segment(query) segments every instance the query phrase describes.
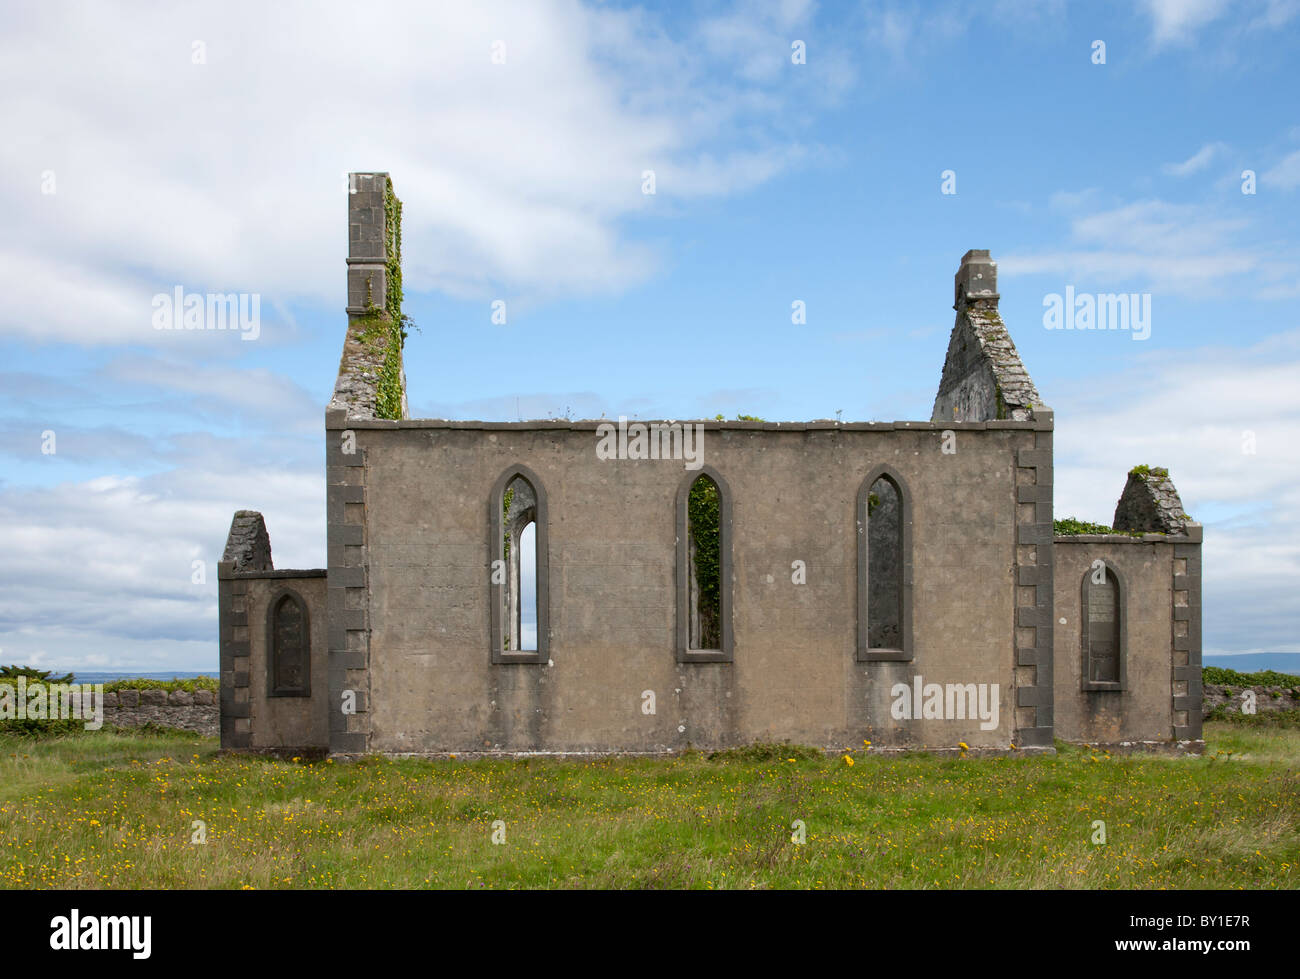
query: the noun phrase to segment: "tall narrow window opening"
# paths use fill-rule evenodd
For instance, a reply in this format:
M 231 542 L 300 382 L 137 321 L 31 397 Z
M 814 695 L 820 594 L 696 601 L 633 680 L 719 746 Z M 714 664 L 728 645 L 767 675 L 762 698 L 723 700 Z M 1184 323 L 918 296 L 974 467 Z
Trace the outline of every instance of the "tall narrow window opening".
M 268 632 L 267 655 L 269 695 L 273 697 L 310 697 L 310 622 L 306 605 L 296 593 L 286 590 L 273 598 L 268 610 Z
M 1126 680 L 1123 627 L 1123 594 L 1120 581 L 1114 569 L 1100 560 L 1085 573 L 1082 584 L 1081 626 L 1083 650 L 1083 686 L 1085 690 L 1123 690 Z
M 858 659 L 865 661 L 895 660 L 906 661 L 912 659 L 911 618 L 912 559 L 911 554 L 911 508 L 909 495 L 900 476 L 887 467 L 879 467 L 869 475 L 860 488 L 857 504 L 858 560 Z
M 721 607 L 720 494 L 716 483 L 707 476 L 701 476 L 692 483 L 688 504 L 688 527 L 690 562 L 690 650 L 708 650 L 721 648 Z
M 701 471 L 687 474 L 679 488 L 677 504 L 677 649 L 679 662 L 731 662 L 733 653 L 732 612 L 731 501 L 728 486 L 719 473 L 710 466 L 704 466 Z
M 494 662 L 545 662 L 548 643 L 546 497 L 536 476 L 524 466 L 517 466 L 505 472 L 494 487 L 490 517 L 491 533 L 492 656 Z

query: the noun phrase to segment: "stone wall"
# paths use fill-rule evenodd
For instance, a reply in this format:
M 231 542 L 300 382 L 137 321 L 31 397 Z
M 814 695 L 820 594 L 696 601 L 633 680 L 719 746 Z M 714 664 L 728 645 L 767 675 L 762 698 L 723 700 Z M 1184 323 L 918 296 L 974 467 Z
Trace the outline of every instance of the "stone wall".
M 1267 687 L 1258 686 L 1246 688 L 1229 685 L 1208 685 L 1204 686 L 1203 709 L 1207 713 L 1217 707 L 1225 705 L 1230 712 L 1241 712 L 1246 690 L 1255 692 L 1256 712 L 1261 713 L 1282 710 L 1300 709 L 1300 697 L 1294 692 L 1295 688 Z M 1300 675 L 1296 679 L 1296 686 L 1300 688 Z
M 1200 567 L 1201 527 L 1193 525 L 1188 535 L 1072 535 L 1055 537 L 1056 586 L 1055 699 L 1056 738 L 1085 743 L 1199 742 L 1201 738 L 1200 631 Z M 1083 583 L 1091 574 L 1096 560 L 1102 560 L 1119 582 L 1121 654 L 1127 670 L 1122 689 L 1086 689 L 1084 683 Z
M 219 607 L 221 622 L 221 747 L 229 749 L 294 749 L 323 748 L 328 742 L 326 710 L 327 658 L 326 571 L 320 569 L 237 572 L 226 561 L 218 565 Z M 270 679 L 271 617 L 273 607 L 288 594 L 300 600 L 306 612 L 305 633 L 309 658 L 308 696 L 276 696 Z
M 1050 747 L 1050 514 L 1026 488 L 1050 493 L 1050 422 L 708 424 L 703 458 L 727 480 L 733 502 L 734 662 L 678 663 L 675 654 L 675 500 L 688 471 L 681 461 L 597 458 L 597 422 L 479 423 L 365 420 L 327 414 L 327 455 L 330 475 L 329 590 L 332 705 L 352 690 L 359 710 L 346 718 L 331 710 L 332 752 L 661 751 L 784 739 L 830 747 L 873 741 L 877 746 L 1009 748 L 1012 743 Z M 537 473 L 549 500 L 550 662 L 493 664 L 490 649 L 489 499 L 494 482 L 517 463 Z M 913 661 L 857 662 L 856 495 L 870 471 L 886 463 L 906 481 L 913 509 Z M 997 728 L 983 731 L 976 720 L 892 719 L 891 690 L 920 676 L 927 682 L 998 685 Z M 1021 484 L 1037 453 L 1044 455 L 1039 488 Z M 807 584 L 792 584 L 794 560 L 807 563 Z M 944 429 L 955 430 L 956 453 L 942 452 Z M 643 711 L 647 690 L 655 695 L 655 713 Z
M 218 694 L 212 690 L 182 691 L 168 691 L 157 688 L 127 689 L 103 693 L 103 729 L 141 727 L 148 724 L 191 731 L 211 737 L 219 734 L 219 715 Z M 67 710 L 76 710 L 83 719 L 93 717 L 98 696 L 87 689 L 84 693 L 66 695 Z
M 238 511 L 233 519 L 222 561 L 218 565 L 220 708 L 219 723 L 223 749 L 298 749 L 323 748 L 328 742 L 325 711 L 327 651 L 326 570 L 274 570 L 270 542 L 262 515 L 254 511 Z M 281 647 L 295 650 L 292 660 L 286 652 L 283 664 L 306 665 L 296 686 L 288 690 L 276 686 L 271 670 L 272 610 L 278 604 L 288 604 L 296 614 L 291 642 L 281 636 Z
M 104 722 L 106 727 L 134 728 L 150 724 L 193 731 L 212 738 L 219 734 L 219 709 L 216 692 L 198 689 L 194 693 L 147 688 L 109 692 L 104 695 Z

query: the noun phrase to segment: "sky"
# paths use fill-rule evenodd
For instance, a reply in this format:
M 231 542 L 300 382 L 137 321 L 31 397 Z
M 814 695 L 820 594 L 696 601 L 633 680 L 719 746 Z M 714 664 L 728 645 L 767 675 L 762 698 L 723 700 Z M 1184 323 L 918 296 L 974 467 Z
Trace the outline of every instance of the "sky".
M 820 3 L 251 3 L 5 3 L 0 17 L 0 641 L 0 661 L 63 669 L 216 670 L 216 564 L 236 508 L 265 514 L 277 568 L 325 566 L 324 408 L 331 394 L 344 334 L 347 171 L 389 171 L 402 202 L 405 309 L 417 324 L 404 353 L 411 416 L 468 419 L 759 416 L 769 420 L 929 420 L 952 322 L 952 277 L 965 250 L 986 247 L 998 263 L 1001 312 L 1044 401 L 1056 411 L 1056 515 L 1108 523 L 1131 466 L 1167 466 L 1190 514 L 1204 524 L 1204 652 L 1300 651 L 1295 583 L 1300 567 L 1300 321 L 1300 0 L 1206 0 Z M 1069 289 L 1076 295 L 1133 294 L 1150 303 L 1149 332 L 1048 330 L 1045 305 Z M 258 331 L 157 329 L 160 294 L 257 296 Z

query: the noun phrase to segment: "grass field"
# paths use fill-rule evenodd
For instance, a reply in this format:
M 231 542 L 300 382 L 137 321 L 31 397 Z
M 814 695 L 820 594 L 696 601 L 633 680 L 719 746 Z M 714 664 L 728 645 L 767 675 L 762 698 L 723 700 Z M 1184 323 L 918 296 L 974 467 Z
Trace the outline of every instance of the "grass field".
M 698 754 L 669 759 L 303 762 L 217 756 L 215 740 L 175 733 L 131 734 L 101 732 L 43 739 L 0 734 L 0 886 L 11 888 L 311 888 L 315 887 L 1032 888 L 1295 888 L 1300 881 L 1300 727 L 1213 721 L 1206 724 L 1207 753 L 1201 758 L 1117 756 L 1066 747 L 1055 757 L 995 758 L 883 757 L 857 751 L 851 763 L 803 749 L 748 750 L 711 759 Z M 1105 821 L 1106 843 L 1095 843 L 1095 820 Z M 805 843 L 795 843 L 796 821 L 802 821 Z

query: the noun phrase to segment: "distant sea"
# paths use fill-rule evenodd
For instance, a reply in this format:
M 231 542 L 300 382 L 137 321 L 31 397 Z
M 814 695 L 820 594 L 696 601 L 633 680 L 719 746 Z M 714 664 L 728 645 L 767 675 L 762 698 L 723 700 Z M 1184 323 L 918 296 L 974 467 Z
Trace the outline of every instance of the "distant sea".
M 189 679 L 202 676 L 218 677 L 219 671 L 215 668 L 207 671 L 122 672 L 72 671 L 74 675 L 73 682 L 90 684 L 107 683 L 123 679 L 151 679 L 158 680 Z M 54 675 L 61 675 L 58 670 L 53 670 Z
M 1267 670 L 1296 674 L 1300 674 L 1300 653 L 1252 653 L 1235 655 L 1227 654 L 1203 655 L 1202 660 L 1203 666 L 1210 666 L 1235 670 L 1239 672 L 1255 672 Z

